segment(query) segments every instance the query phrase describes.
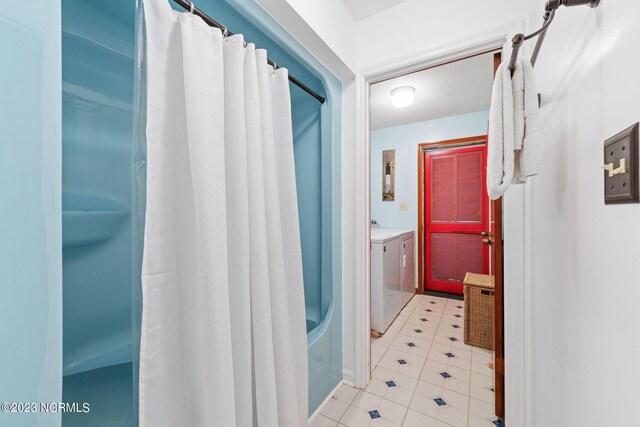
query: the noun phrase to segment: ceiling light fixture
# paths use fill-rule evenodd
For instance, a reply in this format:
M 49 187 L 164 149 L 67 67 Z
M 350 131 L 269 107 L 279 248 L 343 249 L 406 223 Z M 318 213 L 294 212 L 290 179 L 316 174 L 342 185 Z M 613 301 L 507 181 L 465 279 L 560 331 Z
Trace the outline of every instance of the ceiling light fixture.
M 414 103 L 415 93 L 415 88 L 408 86 L 404 86 L 393 89 L 391 92 L 392 98 L 392 103 L 394 107 L 399 108 L 403 108 L 409 106 Z

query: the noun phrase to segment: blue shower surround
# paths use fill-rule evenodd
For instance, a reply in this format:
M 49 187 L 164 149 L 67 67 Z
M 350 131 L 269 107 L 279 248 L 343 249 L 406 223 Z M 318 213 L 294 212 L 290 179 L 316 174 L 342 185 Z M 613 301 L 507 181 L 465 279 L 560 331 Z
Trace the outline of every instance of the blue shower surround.
M 62 221 L 63 245 L 63 402 L 90 402 L 91 412 L 87 414 L 63 414 L 62 425 L 69 426 L 102 425 L 126 426 L 135 425 L 132 318 L 132 217 L 131 213 L 133 125 L 135 14 L 135 3 L 123 0 L 105 2 L 81 0 L 62 0 Z
M 128 426 L 137 424 L 137 366 L 141 302 L 139 289 L 140 239 L 135 237 L 142 224 L 141 196 L 136 190 L 133 169 L 135 94 L 135 3 L 130 0 L 93 1 L 85 0 L 62 0 L 62 141 L 63 307 L 63 401 L 91 402 L 90 414 L 63 415 L 63 426 L 109 425 Z M 309 352 L 310 414 L 314 411 L 341 379 L 342 361 L 341 328 L 340 203 L 340 111 L 341 91 L 339 82 L 318 63 L 251 0 L 200 0 L 199 8 L 261 48 L 267 48 L 270 57 L 328 100 L 323 105 L 293 84 L 291 89 L 297 188 L 299 201 Z
M 61 139 L 60 0 L 31 0 L 9 4 L 5 2 L 0 10 L 0 51 L 3 57 L 0 67 L 0 224 L 0 384 L 0 402 L 57 402 L 61 400 L 62 341 L 61 200 Z M 0 413 L 0 426 L 22 427 L 60 425 L 60 414 L 43 412 L 16 413 Z

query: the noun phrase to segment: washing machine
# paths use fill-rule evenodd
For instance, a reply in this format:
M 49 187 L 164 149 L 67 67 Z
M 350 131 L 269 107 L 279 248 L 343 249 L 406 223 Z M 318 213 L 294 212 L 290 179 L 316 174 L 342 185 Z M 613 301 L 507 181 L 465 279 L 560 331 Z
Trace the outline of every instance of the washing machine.
M 376 222 L 372 220 L 371 235 L 371 329 L 383 334 L 415 293 L 415 238 L 413 230 L 382 228 Z

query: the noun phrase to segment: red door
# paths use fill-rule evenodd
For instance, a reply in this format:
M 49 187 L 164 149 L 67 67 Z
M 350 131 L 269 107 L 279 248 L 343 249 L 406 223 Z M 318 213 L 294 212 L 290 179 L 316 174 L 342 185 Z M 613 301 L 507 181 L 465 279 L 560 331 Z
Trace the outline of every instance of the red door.
M 425 290 L 463 294 L 463 281 L 465 274 L 469 272 L 485 274 L 489 274 L 489 247 L 483 240 L 488 236 L 489 226 L 488 197 L 486 189 L 486 145 L 446 149 L 424 150 L 425 230 Z

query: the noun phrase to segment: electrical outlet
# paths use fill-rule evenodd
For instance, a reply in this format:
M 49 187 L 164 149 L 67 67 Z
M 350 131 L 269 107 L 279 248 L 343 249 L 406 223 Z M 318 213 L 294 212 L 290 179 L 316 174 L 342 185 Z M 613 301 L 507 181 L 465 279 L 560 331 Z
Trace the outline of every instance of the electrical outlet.
M 399 202 L 398 205 L 400 211 L 408 211 L 408 203 L 406 202 Z
M 604 169 L 604 192 L 605 204 L 640 203 L 638 167 L 639 156 L 638 149 L 638 145 L 639 123 L 636 124 L 621 132 L 605 141 L 604 148 L 604 164 L 602 167 Z

